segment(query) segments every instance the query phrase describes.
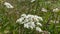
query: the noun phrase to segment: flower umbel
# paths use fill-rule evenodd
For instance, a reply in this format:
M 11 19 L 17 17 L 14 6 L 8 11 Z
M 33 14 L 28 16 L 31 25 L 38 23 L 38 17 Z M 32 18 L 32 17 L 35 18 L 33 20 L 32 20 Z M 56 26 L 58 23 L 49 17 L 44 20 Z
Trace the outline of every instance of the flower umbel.
M 23 13 L 19 19 L 18 18 L 16 22 L 20 24 L 23 24 L 24 26 L 24 28 L 29 28 L 27 29 L 31 28 L 30 29 L 36 28 L 36 25 L 38 27 L 43 25 L 39 22 L 44 20 L 42 19 L 43 18 L 36 15 L 32 15 L 28 14 L 29 15 L 24 14 Z M 40 28 L 40 30 L 41 30 L 41 29 Z

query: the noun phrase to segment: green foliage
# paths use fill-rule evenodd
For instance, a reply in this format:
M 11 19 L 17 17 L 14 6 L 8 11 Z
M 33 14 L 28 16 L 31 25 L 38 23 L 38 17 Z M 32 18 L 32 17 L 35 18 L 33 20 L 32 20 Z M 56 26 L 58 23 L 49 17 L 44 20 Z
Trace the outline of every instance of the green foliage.
M 1 28 L 0 28 L 0 34 L 19 34 L 19 32 L 20 32 L 21 34 L 37 34 L 38 32 L 34 30 L 26 29 L 22 27 L 19 24 L 16 23 L 16 21 L 20 17 L 21 14 L 26 13 L 26 14 L 35 14 L 35 15 L 42 16 L 44 20 L 43 20 L 43 23 L 42 23 L 43 24 L 43 27 L 42 28 L 43 30 L 46 30 L 49 31 L 51 34 L 60 34 L 60 27 L 56 27 L 56 26 L 60 26 L 60 23 L 59 24 L 50 23 L 50 22 L 47 24 L 48 21 L 48 22 L 50 17 L 53 17 L 51 18 L 52 20 L 58 20 L 59 19 L 59 22 L 60 22 L 60 11 L 56 13 L 54 13 L 52 11 L 52 9 L 57 7 L 57 8 L 60 8 L 60 0 L 56 0 L 55 2 L 54 0 L 49 0 L 51 3 L 44 3 L 47 2 L 48 0 L 37 0 L 31 3 L 30 0 L 23 1 L 21 0 L 21 1 L 18 1 L 18 0 L 0 0 L 0 26 Z M 3 2 L 7 1 L 6 2 L 10 2 L 14 7 L 13 9 L 9 9 L 4 6 Z M 46 8 L 49 11 L 45 13 L 45 12 L 43 12 L 41 11 L 41 8 Z M 58 16 L 58 17 L 55 17 L 55 16 Z M 19 31 L 19 28 L 21 31 Z M 6 32 L 4 32 L 6 30 Z M 9 32 L 7 32 L 8 30 Z M 2 2 L 2 1 L 4 1 Z M 56 15 L 56 14 L 58 14 Z M 55 15 L 55 16 L 54 15 Z M 49 25 L 48 25 L 49 24 Z M 48 25 L 48 26 L 47 26 Z M 20 27 L 20 28 L 19 27 Z M 7 32 L 7 33 L 6 32 Z

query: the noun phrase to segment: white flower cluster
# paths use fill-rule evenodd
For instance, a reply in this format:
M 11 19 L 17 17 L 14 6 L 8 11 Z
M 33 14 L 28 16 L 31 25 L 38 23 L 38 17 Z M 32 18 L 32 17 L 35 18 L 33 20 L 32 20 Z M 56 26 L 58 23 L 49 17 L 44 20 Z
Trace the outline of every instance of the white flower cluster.
M 8 8 L 14 8 L 10 3 L 6 2 L 4 2 L 4 5 Z
M 54 10 L 53 8 L 53 12 L 58 12 L 59 10 L 59 8 L 55 8 Z
M 24 28 L 32 28 L 30 29 L 36 28 L 37 31 L 41 32 L 42 31 L 40 27 L 37 26 L 42 26 L 42 24 L 38 21 L 43 21 L 42 17 L 40 17 L 36 15 L 32 15 L 28 14 L 30 15 L 22 14 L 20 18 L 19 19 L 18 18 L 16 22 L 20 24 L 24 24 Z
M 36 0 L 31 0 L 31 2 L 34 2 Z
M 59 10 L 59 8 L 56 8 L 51 11 L 55 12 L 58 12 Z M 48 10 L 44 8 L 42 8 L 41 11 L 46 12 L 48 12 Z
M 55 23 L 59 23 L 59 21 L 57 20 L 50 20 L 50 22 Z
M 47 12 L 47 9 L 43 8 L 42 7 L 41 11 L 46 12 Z

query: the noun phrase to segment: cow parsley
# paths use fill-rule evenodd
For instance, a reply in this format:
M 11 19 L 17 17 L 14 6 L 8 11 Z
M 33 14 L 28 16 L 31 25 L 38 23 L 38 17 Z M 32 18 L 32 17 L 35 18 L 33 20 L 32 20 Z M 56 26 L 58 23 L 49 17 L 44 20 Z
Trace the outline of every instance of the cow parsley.
M 38 27 L 43 25 L 39 22 L 44 20 L 42 19 L 43 18 L 36 15 L 32 15 L 28 14 L 29 15 L 24 14 L 23 13 L 19 19 L 18 18 L 16 22 L 20 24 L 23 24 L 24 26 L 24 28 L 29 28 L 27 29 L 31 28 L 30 29 L 36 28 L 36 25 Z M 39 32 L 41 30 L 40 28 Z
M 14 8 L 10 3 L 6 2 L 4 2 L 4 5 L 8 8 Z

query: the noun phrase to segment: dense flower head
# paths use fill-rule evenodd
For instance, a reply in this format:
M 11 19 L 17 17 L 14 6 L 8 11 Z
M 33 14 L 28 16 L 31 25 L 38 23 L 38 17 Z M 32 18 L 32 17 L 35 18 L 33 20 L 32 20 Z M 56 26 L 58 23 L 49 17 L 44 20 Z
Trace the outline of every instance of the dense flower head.
M 23 13 L 19 19 L 18 18 L 16 22 L 20 24 L 24 24 L 24 28 L 32 28 L 30 29 L 36 28 L 37 25 L 38 27 L 43 25 L 39 22 L 44 20 L 42 19 L 43 18 L 36 15 L 35 15 L 27 14 L 29 15 L 24 14 Z

